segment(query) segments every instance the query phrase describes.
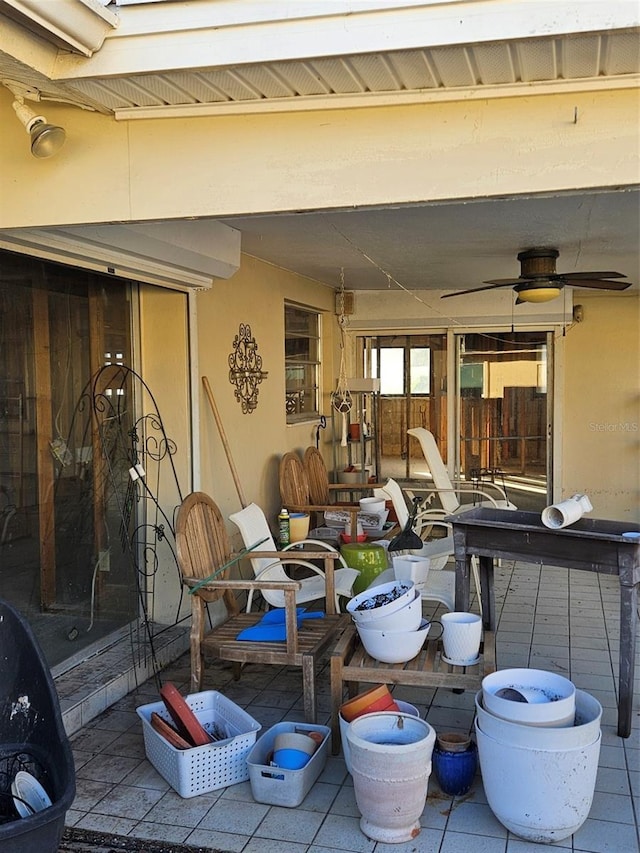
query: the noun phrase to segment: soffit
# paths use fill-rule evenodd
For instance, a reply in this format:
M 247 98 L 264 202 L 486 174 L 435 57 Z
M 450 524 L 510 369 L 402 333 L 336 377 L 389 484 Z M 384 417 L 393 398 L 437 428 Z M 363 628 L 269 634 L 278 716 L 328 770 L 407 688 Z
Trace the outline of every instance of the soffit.
M 549 3 L 500 3 L 477 0 L 433 2 L 312 2 L 295 6 L 296 18 L 285 16 L 290 4 L 195 0 L 187 4 L 172 2 L 142 3 L 117 8 L 118 25 L 110 30 L 101 46 L 89 57 L 57 49 L 54 55 L 41 27 L 7 20 L 0 34 L 0 78 L 20 81 L 29 88 L 31 100 L 65 101 L 127 119 L 139 117 L 344 107 L 474 98 L 529 93 L 637 85 L 640 68 L 639 12 L 634 3 L 554 3 L 554 17 L 548 15 Z M 15 0 L 0 0 L 0 17 Z M 90 0 L 65 0 L 65 4 L 84 4 Z

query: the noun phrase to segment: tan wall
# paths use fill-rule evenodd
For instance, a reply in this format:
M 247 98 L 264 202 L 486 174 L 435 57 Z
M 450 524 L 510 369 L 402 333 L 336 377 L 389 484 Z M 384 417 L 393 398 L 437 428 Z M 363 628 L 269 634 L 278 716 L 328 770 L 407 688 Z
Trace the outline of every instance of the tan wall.
M 336 322 L 333 314 L 334 298 L 331 289 L 243 255 L 241 269 L 229 281 L 216 281 L 211 291 L 197 294 L 199 372 L 208 377 L 225 432 L 242 491 L 247 501 L 259 503 L 273 524 L 280 506 L 278 479 L 278 462 L 283 453 L 292 449 L 302 450 L 314 442 L 317 420 L 294 426 L 286 425 L 284 366 L 284 301 L 289 300 L 327 313 L 323 316 L 324 346 L 323 382 L 328 390 L 334 381 L 333 327 Z M 196 391 L 200 394 L 201 416 L 201 488 L 214 497 L 225 517 L 242 507 L 222 441 L 202 386 Z M 268 376 L 259 386 L 257 409 L 250 414 L 243 414 L 228 377 L 228 358 L 241 323 L 249 324 Z
M 584 307 L 584 321 L 568 329 L 565 341 L 564 391 L 561 404 L 562 422 L 556 426 L 561 430 L 562 466 L 558 497 L 567 497 L 577 492 L 587 493 L 593 505 L 593 517 L 640 522 L 640 298 L 623 294 L 605 296 L 581 292 L 579 301 Z
M 0 87 L 0 163 L 0 227 L 181 218 L 270 211 L 393 204 L 626 185 L 637 183 L 637 94 L 633 91 L 610 91 L 342 111 L 117 122 L 112 118 L 51 104 L 45 112 L 49 121 L 66 126 L 68 141 L 54 159 L 38 161 L 29 154 L 28 137 L 12 111 L 10 94 Z
M 175 444 L 176 451 L 173 458 L 180 489 L 185 496 L 190 490 L 191 461 L 187 318 L 187 297 L 184 293 L 146 286 L 140 289 L 141 374 L 155 400 L 168 438 Z M 163 543 L 159 543 L 159 560 L 157 572 L 150 582 L 155 592 L 153 619 L 161 623 L 172 623 L 175 619 L 181 590 L 175 562 L 171 553 L 164 551 Z M 162 507 L 168 518 L 172 522 L 174 509 L 180 502 L 180 496 L 166 460 L 160 462 L 156 469 L 149 457 L 147 464 L 147 480 L 153 492 L 160 495 Z M 141 401 L 141 412 L 148 413 L 153 410 L 150 400 Z M 155 511 L 150 507 L 149 522 L 156 523 Z M 189 602 L 183 601 L 182 616 L 188 612 Z M 156 448 L 161 455 L 163 448 Z

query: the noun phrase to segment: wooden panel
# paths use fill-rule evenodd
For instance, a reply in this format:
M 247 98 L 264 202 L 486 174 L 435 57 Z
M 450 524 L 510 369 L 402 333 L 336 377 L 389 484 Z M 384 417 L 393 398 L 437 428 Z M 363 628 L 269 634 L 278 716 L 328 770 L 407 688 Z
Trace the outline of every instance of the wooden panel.
M 38 488 L 41 587 L 40 592 L 41 606 L 45 609 L 52 605 L 56 598 L 55 532 L 54 521 L 54 479 L 53 462 L 50 450 L 53 437 L 51 385 L 48 295 L 45 290 L 33 287 L 34 360 L 35 368 L 37 442 Z

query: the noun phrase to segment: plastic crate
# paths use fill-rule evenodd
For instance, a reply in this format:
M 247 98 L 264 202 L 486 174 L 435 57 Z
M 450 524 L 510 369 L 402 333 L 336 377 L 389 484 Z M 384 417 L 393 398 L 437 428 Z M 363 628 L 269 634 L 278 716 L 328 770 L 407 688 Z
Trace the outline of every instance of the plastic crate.
M 151 726 L 151 714 L 155 712 L 168 722 L 172 720 L 162 701 L 138 707 L 137 712 L 142 722 L 146 756 L 155 768 L 182 798 L 188 798 L 248 780 L 247 756 L 256 739 L 257 732 L 261 729 L 261 724 L 240 707 L 217 691 L 205 691 L 186 696 L 185 700 L 204 728 L 211 732 L 216 728 L 224 730 L 228 738 L 207 745 L 181 750 L 174 747 Z
M 264 733 L 250 751 L 247 760 L 250 781 L 253 797 L 258 802 L 277 806 L 294 807 L 300 805 L 324 768 L 327 759 L 330 728 L 325 726 L 291 722 L 282 722 L 273 726 Z M 268 765 L 268 758 L 273 750 L 275 738 L 279 733 L 315 731 L 323 734 L 323 740 L 305 766 L 298 770 L 290 770 Z

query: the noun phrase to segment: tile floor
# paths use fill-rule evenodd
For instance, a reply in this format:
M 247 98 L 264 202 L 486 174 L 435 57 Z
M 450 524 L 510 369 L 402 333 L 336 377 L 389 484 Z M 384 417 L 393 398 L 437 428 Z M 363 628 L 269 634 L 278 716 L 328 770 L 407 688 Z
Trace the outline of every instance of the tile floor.
M 469 794 L 455 799 L 442 793 L 432 773 L 427 802 L 421 819 L 422 831 L 412 843 L 395 845 L 372 842 L 361 833 L 352 782 L 341 757 L 329 757 L 326 768 L 301 805 L 293 809 L 259 804 L 253 800 L 249 781 L 186 800 L 177 795 L 145 758 L 141 726 L 135 707 L 158 700 L 155 682 L 150 679 L 72 735 L 77 771 L 77 796 L 67 816 L 67 825 L 140 838 L 198 845 L 228 853 L 328 853 L 335 850 L 350 853 L 533 853 L 547 846 L 526 842 L 509 833 L 494 816 L 487 804 L 479 773 Z M 497 650 L 499 667 L 528 666 L 561 672 L 603 704 L 602 743 L 595 794 L 589 817 L 577 833 L 552 848 L 593 853 L 632 853 L 639 850 L 640 786 L 640 700 L 636 691 L 632 737 L 623 740 L 616 736 L 616 693 L 619 626 L 617 578 L 555 568 L 505 563 L 496 573 L 498 619 Z M 242 706 L 267 729 L 277 721 L 302 719 L 300 671 L 250 667 L 236 683 L 225 665 L 208 664 L 205 688 L 218 690 Z M 414 703 L 435 729 L 472 731 L 473 695 L 445 690 L 413 690 L 398 688 L 397 697 Z M 163 681 L 173 681 L 184 694 L 188 691 L 189 657 L 184 654 L 164 670 Z M 320 677 L 321 724 L 329 721 L 329 676 L 325 668 Z

